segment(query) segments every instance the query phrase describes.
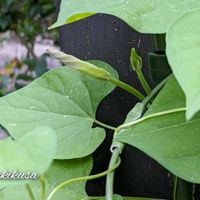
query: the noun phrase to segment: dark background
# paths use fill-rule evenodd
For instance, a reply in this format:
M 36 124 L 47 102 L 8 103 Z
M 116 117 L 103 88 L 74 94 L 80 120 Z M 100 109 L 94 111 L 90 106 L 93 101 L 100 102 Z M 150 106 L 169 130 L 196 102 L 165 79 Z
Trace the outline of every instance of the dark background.
M 143 59 L 144 74 L 151 83 L 148 65 L 147 53 L 153 51 L 154 51 L 153 39 L 151 35 L 141 34 L 135 31 L 119 19 L 112 16 L 99 14 L 69 25 L 63 26 L 59 29 L 60 33 L 60 42 L 61 50 L 67 53 L 72 54 L 83 60 L 91 60 L 93 59 L 102 60 L 112 65 L 118 72 L 121 80 L 132 85 L 142 91 L 143 91 L 135 73 L 131 71 L 129 58 L 131 48 L 134 47 Z M 140 151 L 132 147 L 127 145 L 122 154 L 122 163 L 117 172 L 115 178 L 115 193 L 122 195 L 130 196 L 153 197 L 162 198 L 170 200 L 172 199 L 172 175 L 155 161 L 150 158 Z M 108 95 L 100 105 L 97 114 L 97 119 L 105 123 L 115 126 L 123 123 L 128 112 L 135 104 L 138 100 L 128 93 L 118 88 Z M 109 149 L 113 133 L 107 130 L 107 137 L 105 141 L 94 154 L 94 167 L 91 174 L 101 172 L 107 169 L 110 157 L 110 153 Z M 104 195 L 105 179 L 103 178 L 95 181 L 92 181 L 87 184 L 87 191 L 89 195 Z M 57 1 L 57 7 L 59 10 L 59 1 Z

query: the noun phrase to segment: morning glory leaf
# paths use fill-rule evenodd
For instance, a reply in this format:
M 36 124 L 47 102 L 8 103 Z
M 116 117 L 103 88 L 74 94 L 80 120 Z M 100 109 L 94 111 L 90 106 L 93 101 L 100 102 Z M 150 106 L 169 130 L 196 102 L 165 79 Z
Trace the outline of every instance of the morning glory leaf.
M 104 0 L 102 4 L 102 0 L 97 0 L 93 1 L 87 0 L 81 0 L 76 1 L 72 0 L 62 0 L 61 3 L 59 15 L 56 23 L 49 28 L 54 28 L 65 24 L 69 24 L 93 15 L 99 13 L 103 13 L 113 15 L 119 17 L 136 30 L 140 32 L 147 33 L 166 33 L 170 24 L 178 17 L 185 13 L 195 9 L 200 8 L 200 1 L 198 0 L 151 0 Z
M 167 39 L 167 56 L 173 72 L 182 88 L 186 96 L 186 105 L 187 109 L 186 114 L 187 119 L 190 120 L 200 109 L 200 47 L 199 43 L 200 27 L 200 10 L 188 13 L 177 19 L 171 26 L 167 34 L 166 41 Z
M 59 184 L 67 180 L 84 176 L 88 176 L 91 170 L 92 166 L 92 161 L 91 157 L 87 157 L 83 158 L 70 160 L 55 160 L 49 170 L 44 173 L 43 178 L 45 182 L 46 187 L 45 198 L 46 199 L 52 190 Z M 72 200 L 87 200 L 88 198 L 87 193 L 86 195 L 85 189 L 86 181 L 81 181 L 83 182 L 72 183 L 74 184 L 69 185 L 58 191 L 52 199 L 53 200 L 69 199 Z M 25 185 L 17 185 L 13 186 L 11 185 L 4 188 L 4 189 L 0 191 L 0 199 L 13 200 L 13 195 L 15 198 L 15 200 L 30 199 L 30 198 L 26 189 Z M 35 197 L 35 199 L 41 199 L 41 184 L 39 180 L 30 183 L 30 187 L 31 187 Z
M 92 153 L 101 143 L 105 137 L 105 133 L 104 129 L 98 128 L 91 128 L 96 119 L 95 117 L 97 108 L 102 99 L 107 95 L 116 87 L 107 81 L 102 80 L 98 80 L 68 67 L 61 67 L 48 72 L 25 87 L 4 97 L 0 98 L 0 122 L 9 132 L 13 138 L 18 139 L 28 132 L 28 130 L 33 129 L 39 126 L 48 126 L 55 130 L 56 132 L 58 144 L 58 150 L 55 158 L 60 159 L 69 159 L 83 157 Z M 110 66 L 103 62 L 97 61 L 93 61 L 94 64 L 106 69 L 113 76 L 117 78 L 117 72 Z
M 51 129 L 47 127 L 38 127 L 32 131 L 28 132 L 18 139 L 14 141 L 10 136 L 3 140 L 0 140 L 0 174 L 3 175 L 2 179 L 0 181 L 0 187 L 10 184 L 20 184 L 25 182 L 32 181 L 25 178 L 21 180 L 20 178 L 15 180 L 11 179 L 7 179 L 5 173 L 11 173 L 15 172 L 19 174 L 20 173 L 27 173 L 32 172 L 27 176 L 31 178 L 31 174 L 33 175 L 34 179 L 38 177 L 46 171 L 50 166 L 56 153 L 57 148 L 56 137 L 55 132 Z M 4 179 L 3 177 L 5 177 L 5 181 Z
M 127 143 L 141 150 L 156 160 L 175 175 L 191 182 L 200 183 L 200 173 L 198 169 L 200 168 L 200 136 L 199 132 L 200 128 L 200 114 L 196 115 L 193 119 L 188 122 L 185 117 L 185 96 L 174 76 L 172 76 L 154 101 L 152 105 L 144 116 L 138 120 L 132 122 L 126 123 L 120 127 L 119 126 L 118 132 L 115 137 L 115 141 Z

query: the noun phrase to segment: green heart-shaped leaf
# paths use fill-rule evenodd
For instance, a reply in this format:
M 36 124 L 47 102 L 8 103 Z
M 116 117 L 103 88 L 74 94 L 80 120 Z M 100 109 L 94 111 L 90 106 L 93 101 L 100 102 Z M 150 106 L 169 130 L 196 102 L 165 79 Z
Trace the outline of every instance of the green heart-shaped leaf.
M 186 180 L 193 182 L 200 183 L 200 170 L 199 172 L 200 164 L 200 136 L 199 132 L 200 128 L 200 115 L 198 114 L 195 118 L 188 122 L 185 120 L 185 97 L 180 87 L 174 77 L 171 77 L 166 85 L 154 101 L 148 112 L 140 119 L 123 125 L 116 135 L 115 140 L 121 142 L 125 142 L 138 148 L 156 160 L 173 173 L 178 176 Z
M 170 28 L 167 34 L 167 56 L 173 72 L 181 86 L 186 96 L 186 104 L 187 110 L 186 115 L 187 119 L 191 119 L 200 108 L 200 45 L 199 41 L 200 29 L 200 10 L 198 10 L 184 15 L 175 21 Z
M 184 13 L 195 9 L 199 7 L 200 9 L 200 4 L 199 0 L 152 0 L 105 0 L 102 4 L 102 0 L 88 1 L 90 0 L 73 1 L 75 0 L 62 0 L 60 8 L 60 12 L 56 23 L 49 28 L 54 28 L 62 25 L 71 23 L 93 15 L 97 13 L 101 13 L 110 14 L 119 17 L 131 26 L 140 32 L 147 33 L 165 33 L 170 25 L 176 18 L 180 16 Z
M 18 179 L 14 180 L 12 179 L 6 178 L 6 174 L 15 172 L 16 176 L 20 173 L 30 173 L 28 176 L 35 174 L 34 177 L 36 177 L 44 173 L 50 166 L 54 156 L 55 156 L 57 147 L 56 142 L 56 136 L 53 130 L 49 128 L 45 127 L 40 127 L 24 135 L 16 141 L 9 137 L 3 140 L 0 140 L 0 173 L 2 177 L 0 181 L 0 186 L 11 184 L 17 184 L 26 182 L 31 180 L 22 179 Z
M 41 77 L 22 89 L 8 95 L 4 97 L 0 98 L 0 122 L 10 133 L 15 139 L 19 138 L 28 132 L 28 130 L 33 129 L 39 126 L 48 126 L 52 128 L 56 131 L 58 143 L 58 149 L 56 158 L 61 159 L 69 159 L 86 156 L 92 153 L 101 143 L 104 139 L 105 135 L 105 131 L 100 128 L 91 128 L 95 119 L 96 109 L 103 98 L 113 90 L 115 86 L 107 81 L 94 79 L 94 78 L 67 67 L 61 67 L 48 72 Z M 112 74 L 112 76 L 117 77 L 117 72 L 104 62 L 97 61 L 92 63 L 104 68 Z
M 49 169 L 44 175 L 45 184 L 46 186 L 45 198 L 46 200 L 48 196 L 53 189 L 59 184 L 65 181 L 70 179 L 84 176 L 88 176 L 91 170 L 92 166 L 92 159 L 89 157 L 85 158 L 77 159 L 67 161 L 55 160 L 52 165 Z M 87 195 L 85 191 L 85 187 L 86 181 L 81 181 L 83 182 L 79 182 L 69 185 L 58 191 L 52 199 L 53 200 L 60 200 L 64 199 L 77 200 L 85 200 L 87 199 Z M 13 197 L 15 197 L 15 200 L 21 200 L 30 199 L 30 198 L 26 189 L 25 185 L 16 185 L 14 186 L 9 186 L 0 191 L 0 199 L 13 200 Z M 31 187 L 35 197 L 35 199 L 41 199 L 41 184 L 39 180 L 34 182 L 30 183 L 30 187 Z

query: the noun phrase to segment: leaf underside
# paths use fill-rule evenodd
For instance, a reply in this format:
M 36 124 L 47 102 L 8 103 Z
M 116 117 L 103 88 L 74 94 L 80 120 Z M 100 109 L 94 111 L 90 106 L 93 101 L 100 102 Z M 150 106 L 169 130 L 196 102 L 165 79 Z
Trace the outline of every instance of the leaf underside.
M 93 15 L 97 13 L 103 13 L 113 15 L 119 17 L 136 30 L 140 32 L 147 33 L 166 33 L 170 24 L 178 17 L 185 13 L 195 9 L 200 8 L 200 4 L 199 0 L 163 0 L 108 0 L 104 0 L 103 4 L 101 0 L 97 0 L 93 1 L 87 0 L 76 1 L 72 0 L 62 0 L 61 3 L 59 15 L 56 23 L 49 28 L 54 28 L 62 25 L 72 23 L 85 18 Z
M 151 117 L 147 119 L 134 124 L 123 129 L 116 135 L 115 140 L 127 143 L 136 147 L 143 151 L 150 156 L 156 160 L 166 168 L 176 175 L 188 181 L 200 183 L 200 173 L 198 169 L 200 168 L 200 136 L 199 132 L 200 128 L 200 115 L 198 114 L 195 118 L 188 122 L 186 120 L 185 116 L 185 112 L 173 112 L 175 113 L 161 115 L 157 117 Z M 174 77 L 172 76 L 166 85 L 154 101 L 152 105 L 145 115 L 145 117 L 154 113 L 157 113 L 177 108 L 185 108 L 185 97 L 180 87 Z
M 186 105 L 187 109 L 186 116 L 188 120 L 192 118 L 200 109 L 200 49 L 199 37 L 200 33 L 200 10 L 191 12 L 184 15 L 175 21 L 170 28 L 167 34 L 166 40 L 167 42 L 167 49 L 166 51 L 168 59 L 174 74 L 182 88 L 186 96 Z

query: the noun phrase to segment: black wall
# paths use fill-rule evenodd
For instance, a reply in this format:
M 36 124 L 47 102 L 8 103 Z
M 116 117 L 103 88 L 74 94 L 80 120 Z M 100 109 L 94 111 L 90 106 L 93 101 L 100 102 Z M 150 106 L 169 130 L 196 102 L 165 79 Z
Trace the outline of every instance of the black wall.
M 100 14 L 78 22 L 60 28 L 60 46 L 63 51 L 76 56 L 81 59 L 86 60 L 96 59 L 105 61 L 113 66 L 118 72 L 120 76 L 120 79 L 132 85 L 142 91 L 141 86 L 134 72 L 131 71 L 129 59 L 130 55 L 130 51 L 132 47 L 136 48 L 137 52 L 142 56 L 144 65 L 144 72 L 146 77 L 150 77 L 147 65 L 147 53 L 154 50 L 152 36 L 141 34 L 135 31 L 120 20 L 112 16 Z M 122 195 L 133 196 L 158 197 L 170 200 L 172 199 L 172 176 L 162 167 L 158 163 L 147 156 L 142 152 L 132 147 L 127 145 L 122 155 L 122 163 L 117 171 L 115 181 L 115 192 Z M 115 126 L 123 123 L 127 113 L 135 104 L 138 100 L 128 93 L 117 88 L 108 96 L 104 100 L 98 108 L 97 119 L 105 123 Z M 98 149 L 94 154 L 94 168 L 92 171 L 93 174 L 106 170 L 107 168 L 110 156 L 109 148 L 111 143 L 112 133 L 107 130 L 107 136 L 106 140 Z M 89 182 L 87 185 L 88 194 L 93 195 L 104 195 L 105 179 L 102 178 L 96 181 Z

